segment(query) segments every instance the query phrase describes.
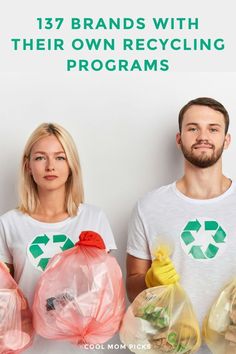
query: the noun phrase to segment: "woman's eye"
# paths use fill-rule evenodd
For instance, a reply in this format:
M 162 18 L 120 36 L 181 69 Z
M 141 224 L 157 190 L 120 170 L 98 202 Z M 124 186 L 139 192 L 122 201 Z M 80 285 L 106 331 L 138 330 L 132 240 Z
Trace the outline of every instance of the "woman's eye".
M 67 159 L 63 156 L 57 156 L 56 159 L 59 160 L 65 160 Z
M 38 156 L 34 158 L 36 159 L 34 160 L 39 161 L 43 160 L 46 158 L 43 156 Z

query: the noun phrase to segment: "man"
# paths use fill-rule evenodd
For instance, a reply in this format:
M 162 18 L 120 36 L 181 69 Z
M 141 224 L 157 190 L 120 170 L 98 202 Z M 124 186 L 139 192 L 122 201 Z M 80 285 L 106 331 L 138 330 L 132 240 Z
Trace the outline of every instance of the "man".
M 182 151 L 184 158 L 184 176 L 170 185 L 164 186 L 149 193 L 137 203 L 130 222 L 127 252 L 127 292 L 131 302 L 137 295 L 148 286 L 154 286 L 176 282 L 180 278 L 180 282 L 188 294 L 192 302 L 194 309 L 201 324 L 204 317 L 224 285 L 236 275 L 236 263 L 235 259 L 236 249 L 236 185 L 222 173 L 222 153 L 230 145 L 230 135 L 228 134 L 229 116 L 223 105 L 212 98 L 200 97 L 189 102 L 182 108 L 179 114 L 179 131 L 176 136 L 177 145 Z M 150 261 L 153 257 L 153 250 L 160 244 L 165 244 L 172 249 L 171 261 L 162 267 L 157 267 L 155 261 Z M 202 348 L 200 353 L 209 353 L 208 349 Z

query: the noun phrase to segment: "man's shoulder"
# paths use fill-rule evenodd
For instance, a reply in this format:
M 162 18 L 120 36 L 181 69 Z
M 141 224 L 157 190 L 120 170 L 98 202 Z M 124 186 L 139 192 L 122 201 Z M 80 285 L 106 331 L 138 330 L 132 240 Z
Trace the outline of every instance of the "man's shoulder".
M 157 204 L 156 203 L 160 204 L 164 202 L 170 198 L 173 197 L 174 193 L 174 188 L 175 182 L 170 184 L 162 186 L 146 193 L 144 196 L 139 199 L 137 204 L 138 204 L 139 207 L 147 207 L 153 204 Z
M 230 187 L 229 190 L 231 190 L 233 194 L 236 194 L 236 181 L 234 180 L 233 179 Z
M 228 190 L 225 191 L 220 197 L 222 196 L 223 199 L 227 199 L 229 197 L 233 198 L 234 201 L 236 197 L 236 181 L 232 181 L 231 185 Z

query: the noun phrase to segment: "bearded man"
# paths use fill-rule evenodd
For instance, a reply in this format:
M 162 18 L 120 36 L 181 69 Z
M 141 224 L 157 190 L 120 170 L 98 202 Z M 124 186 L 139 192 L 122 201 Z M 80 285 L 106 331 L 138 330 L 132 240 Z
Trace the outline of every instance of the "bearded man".
M 149 193 L 137 202 L 130 221 L 127 251 L 127 288 L 128 296 L 131 302 L 143 290 L 148 287 L 174 283 L 179 280 L 191 299 L 195 312 L 201 325 L 213 302 L 227 282 L 231 281 L 236 274 L 236 184 L 222 174 L 222 153 L 230 145 L 230 135 L 228 134 L 229 120 L 228 112 L 222 104 L 214 99 L 206 97 L 200 97 L 187 103 L 179 112 L 179 131 L 176 136 L 177 147 L 182 151 L 184 159 L 184 174 L 180 179 L 169 185 L 164 186 Z M 160 244 L 165 244 L 172 249 L 171 261 L 164 265 L 158 267 L 155 261 L 152 261 L 153 251 Z M 198 352 L 204 354 L 211 352 L 203 345 Z

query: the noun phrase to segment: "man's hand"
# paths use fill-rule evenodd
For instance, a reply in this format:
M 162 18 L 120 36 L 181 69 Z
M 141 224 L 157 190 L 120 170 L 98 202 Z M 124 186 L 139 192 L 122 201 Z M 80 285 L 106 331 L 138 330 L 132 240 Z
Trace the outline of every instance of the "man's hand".
M 177 273 L 173 264 L 169 257 L 168 256 L 165 260 L 161 261 L 158 259 L 154 259 L 151 265 L 151 266 L 147 272 L 145 278 L 145 280 L 147 287 L 153 287 L 161 285 L 166 285 L 173 284 L 179 281 L 179 274 Z

